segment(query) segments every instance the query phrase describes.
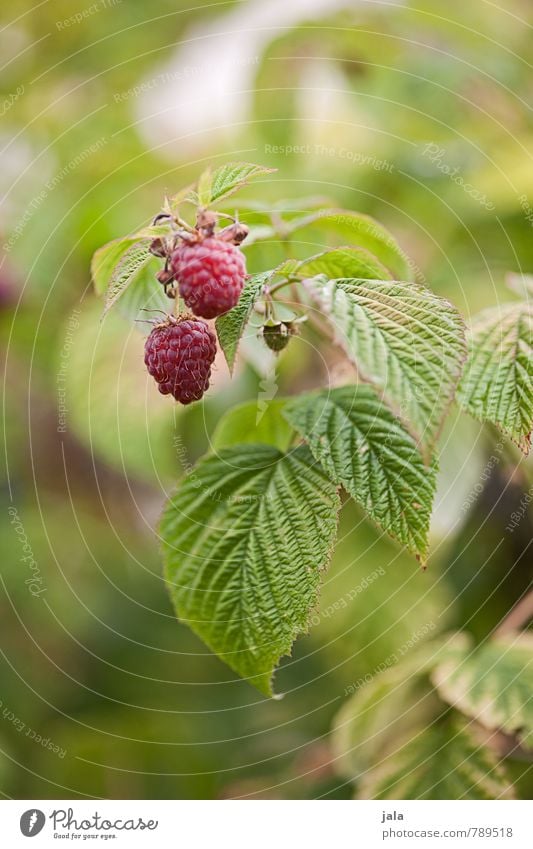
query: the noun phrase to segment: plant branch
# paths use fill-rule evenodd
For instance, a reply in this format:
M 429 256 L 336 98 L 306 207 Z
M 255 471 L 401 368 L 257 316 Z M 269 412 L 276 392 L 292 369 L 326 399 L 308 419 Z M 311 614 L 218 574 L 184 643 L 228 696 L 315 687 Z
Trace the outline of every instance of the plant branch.
M 502 621 L 499 626 L 495 631 L 495 635 L 500 635 L 509 633 L 518 630 L 529 623 L 533 618 L 533 590 L 530 590 L 511 610 Z

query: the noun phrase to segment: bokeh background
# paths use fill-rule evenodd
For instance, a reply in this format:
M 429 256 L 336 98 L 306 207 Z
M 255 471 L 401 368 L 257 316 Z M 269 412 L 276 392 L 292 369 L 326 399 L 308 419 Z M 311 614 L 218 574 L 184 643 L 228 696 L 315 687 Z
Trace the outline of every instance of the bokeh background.
M 89 268 L 93 250 L 113 238 L 139 228 L 158 212 L 163 196 L 191 182 L 208 163 L 245 159 L 279 169 L 242 195 L 290 210 L 293 197 L 306 209 L 321 199 L 373 215 L 389 227 L 416 264 L 419 277 L 456 304 L 465 316 L 514 296 L 504 287 L 507 272 L 533 272 L 533 76 L 530 62 L 533 20 L 530 0 L 502 2 L 360 2 L 356 0 L 254 0 L 193 5 L 182 0 L 43 0 L 19 0 L 0 11 L 0 197 L 0 322 L 5 369 L 0 610 L 0 790 L 6 798 L 344 798 L 353 792 L 331 763 L 328 731 L 350 684 L 378 667 L 421 627 L 468 629 L 480 640 L 492 630 L 531 582 L 533 518 L 529 512 L 512 535 L 504 530 L 533 479 L 533 468 L 505 444 L 487 473 L 499 436 L 453 411 L 441 443 L 441 483 L 432 533 L 433 552 L 427 573 L 374 529 L 349 501 L 342 509 L 338 545 L 309 634 L 298 641 L 276 678 L 281 701 L 266 701 L 215 658 L 174 616 L 162 578 L 155 526 L 161 504 L 187 465 L 206 451 L 219 416 L 233 404 L 259 397 L 268 378 L 258 339 L 249 334 L 233 381 L 220 360 L 212 390 L 201 404 L 181 409 L 159 396 L 142 363 L 143 330 L 112 314 L 101 323 L 102 304 L 92 295 Z M 328 378 L 315 349 L 303 339 L 294 341 L 276 368 L 278 394 L 294 393 Z M 280 249 L 274 241 L 250 252 L 250 270 L 272 267 Z M 533 788 L 529 767 L 514 765 L 522 796 Z M 310 254 L 324 245 L 311 233 L 301 248 Z

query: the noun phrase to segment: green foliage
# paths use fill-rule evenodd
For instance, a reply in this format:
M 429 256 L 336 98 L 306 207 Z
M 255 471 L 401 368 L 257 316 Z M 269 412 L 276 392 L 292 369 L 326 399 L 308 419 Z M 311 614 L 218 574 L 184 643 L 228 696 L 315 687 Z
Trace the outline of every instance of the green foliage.
M 66 370 L 66 396 L 69 412 L 68 423 L 95 455 L 126 475 L 154 482 L 171 479 L 177 468 L 172 456 L 172 438 L 174 413 L 150 382 L 139 380 L 139 367 L 143 354 L 143 341 L 118 314 L 108 313 L 101 322 L 101 309 L 99 303 L 87 304 L 79 321 L 79 327 L 76 331 L 76 344 L 72 347 Z
M 437 471 L 436 442 L 461 376 L 466 353 L 464 323 L 452 304 L 412 280 L 414 266 L 390 233 L 370 217 L 342 209 L 316 209 L 303 215 L 301 204 L 273 206 L 249 202 L 247 208 L 257 215 L 256 243 L 277 238 L 287 245 L 296 234 L 302 248 L 308 235 L 318 233 L 321 240 L 349 239 L 349 243 L 304 258 L 288 255 L 274 267 L 248 275 L 238 305 L 215 320 L 218 341 L 232 373 L 240 342 L 255 312 L 270 327 L 289 314 L 293 333 L 302 330 L 306 317 L 330 326 L 336 344 L 357 369 L 358 383 L 274 401 L 269 386 L 266 398 L 235 407 L 222 418 L 210 440 L 213 453 L 199 462 L 166 506 L 161 527 L 167 578 L 178 615 L 230 666 L 266 694 L 271 694 L 271 675 L 280 658 L 290 652 L 294 638 L 307 627 L 318 598 L 319 578 L 332 549 L 338 505 L 337 489 L 342 487 L 380 528 L 425 563 Z M 106 291 L 106 311 L 116 306 L 132 318 L 151 305 L 165 310 L 165 296 L 155 277 L 161 261 L 150 253 L 150 241 L 157 233 L 168 261 L 183 228 L 194 229 L 176 213 L 184 201 L 202 209 L 227 198 L 250 181 L 272 170 L 247 163 L 229 163 L 212 171 L 209 167 L 196 182 L 165 202 L 165 222 L 102 248 L 93 260 L 93 278 L 98 292 Z M 529 314 L 524 303 L 509 306 L 510 323 L 491 320 L 491 335 L 476 334 L 461 396 L 469 398 L 467 407 L 488 420 L 499 421 L 495 406 L 505 411 L 505 427 L 513 434 L 530 423 L 533 407 L 532 365 Z M 500 331 L 510 341 L 501 360 L 493 340 Z M 306 443 L 290 449 L 296 435 Z
M 116 239 L 99 248 L 93 255 L 91 263 L 91 274 L 96 295 L 102 295 L 107 293 L 108 288 L 116 275 L 122 259 L 132 247 L 142 244 L 147 248 L 150 241 L 158 236 L 163 236 L 169 231 L 166 226 L 146 228 L 132 235 Z M 110 295 L 106 294 L 106 302 Z
M 230 446 L 248 443 L 261 443 L 275 446 L 282 451 L 286 451 L 289 447 L 294 435 L 293 429 L 282 416 L 286 401 L 273 399 L 267 403 L 249 402 L 237 406 L 228 411 L 219 422 L 212 437 L 211 444 L 212 450 L 217 451 Z
M 432 679 L 440 696 L 447 702 L 491 731 L 500 729 L 510 735 L 515 735 L 523 746 L 533 749 L 533 634 L 527 633 L 511 633 L 496 637 L 476 649 L 464 634 L 459 634 L 449 658 L 444 659 L 433 671 Z
M 329 280 L 322 276 L 303 281 L 307 290 L 332 325 L 338 342 L 357 367 L 363 379 L 373 384 L 384 396 L 391 409 L 409 424 L 414 435 L 428 447 L 433 446 L 454 393 L 461 371 L 464 355 L 463 324 L 456 310 L 447 302 L 421 286 L 397 282 L 353 279 Z
M 142 336 L 150 326 L 119 321 L 130 300 L 142 306 L 172 309 L 152 275 L 128 287 L 101 323 L 103 304 L 91 304 L 86 291 L 90 254 L 120 233 L 134 233 L 160 196 L 182 185 L 181 201 L 196 188 L 197 173 L 211 157 L 215 173 L 225 150 L 278 166 L 280 173 L 219 202 L 217 208 L 246 222 L 252 231 L 243 244 L 250 273 L 274 268 L 287 255 L 301 259 L 338 244 L 369 252 L 385 271 L 378 276 L 351 261 L 350 271 L 314 267 L 331 278 L 423 279 L 468 317 L 510 299 L 504 281 L 507 268 L 533 270 L 530 74 L 531 30 L 524 22 L 525 2 L 458 4 L 435 16 L 435 3 L 360 4 L 356 28 L 351 11 L 305 9 L 302 23 L 264 31 L 253 52 L 245 38 L 232 58 L 241 78 L 241 121 L 203 131 L 195 110 L 191 133 L 176 88 L 203 100 L 197 85 L 216 74 L 215 59 L 161 67 L 171 29 L 179 52 L 191 34 L 227 31 L 228 15 L 238 24 L 239 4 L 198 7 L 186 2 L 117 3 L 74 24 L 71 0 L 37 4 L 19 0 L 15 24 L 12 4 L 3 4 L 2 119 L 8 144 L 2 176 L 6 208 L 2 221 L 1 319 L 5 337 L 5 500 L 12 496 L 47 588 L 42 603 L 28 594 L 18 537 L 7 527 L 3 575 L 1 694 L 3 708 L 68 751 L 59 759 L 3 719 L 0 725 L 0 783 L 7 798 L 188 798 L 276 795 L 301 799 L 346 794 L 350 789 L 331 775 L 327 738 L 332 712 L 348 682 L 372 672 L 425 621 L 472 629 L 478 639 L 488 634 L 528 587 L 533 518 L 529 495 L 533 468 L 507 440 L 456 408 L 439 440 L 439 482 L 427 572 L 369 520 L 352 498 L 344 500 L 335 554 L 308 635 L 294 647 L 294 660 L 277 673 L 278 688 L 291 691 L 283 701 L 256 700 L 220 663 L 171 613 L 151 528 L 164 495 L 175 483 L 177 454 L 186 467 L 205 451 L 222 416 L 229 415 L 223 438 L 247 441 L 229 408 L 275 391 L 296 401 L 300 393 L 353 381 L 351 368 L 311 319 L 276 361 L 275 389 L 262 393 L 262 340 L 254 337 L 264 300 L 245 332 L 233 381 L 219 360 L 206 402 L 182 409 L 159 394 L 143 372 Z M 357 233 L 308 215 L 329 206 L 360 210 L 384 223 L 414 260 L 389 259 Z M 520 749 L 503 760 L 519 798 L 532 799 L 531 755 Z M 57 382 L 67 331 L 72 337 L 66 403 L 67 434 L 57 438 Z M 532 275 L 513 275 L 514 292 L 531 298 Z M 272 401 L 257 429 L 276 439 Z M 394 703 L 379 727 L 354 739 L 359 747 L 396 717 Z M 83 313 L 79 333 L 64 327 L 80 299 Z M 499 666 L 504 694 L 519 666 Z M 242 414 L 253 430 L 263 401 Z M 120 251 L 103 274 L 99 294 L 103 296 Z M 502 734 L 484 730 L 483 747 L 489 749 Z M 481 420 L 492 388 L 476 403 Z M 280 290 L 279 303 L 290 299 L 297 286 Z M 188 223 L 191 206 L 173 199 Z M 429 710 L 419 735 L 424 736 L 435 717 Z M 434 691 L 443 711 L 457 712 Z M 409 713 L 415 724 L 425 702 Z M 501 641 L 493 657 L 509 652 Z M 529 394 L 527 379 L 515 382 Z
M 307 628 L 311 611 L 317 602 L 320 577 L 327 564 L 334 541 L 339 500 L 335 488 L 316 464 L 307 448 L 301 447 L 287 454 L 267 445 L 242 445 L 224 449 L 217 456 L 207 457 L 198 464 L 193 475 L 183 482 L 166 506 L 161 524 L 161 534 L 164 545 L 165 573 L 177 614 L 229 665 L 266 695 L 272 695 L 271 677 L 279 658 L 288 653 L 297 634 Z
M 373 279 L 382 280 L 391 279 L 391 275 L 387 268 L 374 256 L 364 248 L 356 247 L 339 247 L 321 253 L 300 262 L 295 270 L 301 275 L 313 277 L 319 275 L 324 275 L 331 279 L 347 277 L 357 277 L 365 279 Z
M 411 281 L 413 277 L 412 265 L 407 256 L 390 233 L 380 224 L 369 216 L 342 209 L 325 209 L 296 219 L 287 226 L 288 236 L 297 233 L 300 237 L 305 234 L 308 229 L 315 230 L 322 234 L 332 234 L 336 237 L 367 250 L 378 261 L 390 269 L 395 279 Z
M 248 183 L 252 179 L 273 173 L 276 169 L 245 162 L 231 162 L 223 165 L 213 171 L 209 167 L 200 175 L 196 190 L 186 190 L 172 198 L 175 205 L 182 200 L 186 200 L 202 207 L 206 207 L 226 199 Z
M 409 799 L 483 799 L 512 798 L 514 794 L 511 781 L 494 747 L 488 746 L 479 728 L 455 711 L 448 711 L 438 697 L 443 695 L 439 681 L 447 680 L 456 663 L 462 662 L 457 648 L 469 643 L 464 634 L 451 640 L 432 642 L 413 651 L 392 668 L 379 672 L 349 699 L 338 714 L 333 727 L 333 743 L 338 771 L 355 783 L 357 798 L 388 799 L 400 798 Z M 467 716 L 473 716 L 472 704 L 450 696 L 453 682 L 447 691 L 447 700 Z M 501 652 L 495 641 L 486 650 L 494 663 Z M 526 691 L 514 680 L 509 685 L 515 696 Z M 487 699 L 492 679 L 485 681 L 483 697 Z M 436 692 L 431 685 L 428 675 L 438 684 Z M 491 671 L 485 663 L 481 677 Z M 528 645 L 529 661 L 533 655 Z M 509 702 L 506 706 L 506 717 L 509 713 Z M 483 696 L 479 688 L 476 696 Z M 481 705 L 478 713 L 483 716 Z
M 332 730 L 332 742 L 337 772 L 355 782 L 359 781 L 368 771 L 388 757 L 399 739 L 411 734 L 417 734 L 421 728 L 427 727 L 435 716 L 437 701 L 424 675 L 427 667 L 438 648 L 434 641 L 409 654 L 399 663 L 378 673 L 367 683 L 363 680 L 355 696 L 348 699 L 337 714 Z
M 283 412 L 287 419 L 307 441 L 314 456 L 321 463 L 331 479 L 344 487 L 380 526 L 416 554 L 425 557 L 427 553 L 427 538 L 435 485 L 436 469 L 426 466 L 413 438 L 368 386 L 360 385 L 300 396 L 288 405 Z
M 476 418 L 492 422 L 518 445 L 524 454 L 529 454 L 533 424 L 533 312 L 530 304 L 523 302 L 508 303 L 484 311 L 474 319 L 469 338 L 469 358 L 459 390 L 459 399 L 464 408 Z
M 469 725 L 459 718 L 452 717 L 419 730 L 417 736 L 398 739 L 390 758 L 368 775 L 361 783 L 361 798 L 386 799 L 468 799 L 481 800 L 514 798 L 511 780 L 500 765 L 498 755 L 484 746 L 482 740 L 477 739 Z
M 264 285 L 272 277 L 273 271 L 268 271 L 251 276 L 245 283 L 239 302 L 234 308 L 216 319 L 216 327 L 218 339 L 231 373 L 234 366 L 239 342 L 252 313 L 254 306 L 261 294 Z
M 149 252 L 147 242 L 139 241 L 133 244 L 122 256 L 110 276 L 109 283 L 106 293 L 105 308 L 107 312 L 127 290 L 146 272 L 148 267 L 152 266 L 152 280 L 158 268 L 157 259 Z
M 142 310 L 149 309 L 167 311 L 168 301 L 161 286 L 155 284 L 155 277 L 160 265 L 157 259 L 149 250 L 150 242 L 157 237 L 165 237 L 168 233 L 168 226 L 146 227 L 132 236 L 125 237 L 109 243 L 95 252 L 91 265 L 91 273 L 96 294 L 105 294 L 105 313 L 115 306 L 125 318 L 132 320 L 142 319 Z

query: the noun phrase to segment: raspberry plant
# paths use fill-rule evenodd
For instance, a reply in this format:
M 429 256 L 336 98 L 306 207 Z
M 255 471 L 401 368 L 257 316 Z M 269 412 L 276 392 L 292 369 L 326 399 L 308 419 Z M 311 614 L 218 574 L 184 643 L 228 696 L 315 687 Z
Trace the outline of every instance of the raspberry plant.
M 147 339 L 145 363 L 162 392 L 185 404 L 201 398 L 208 385 L 217 340 L 232 373 L 241 337 L 259 316 L 264 346 L 282 357 L 294 334 L 318 328 L 325 346 L 336 346 L 357 370 L 357 379 L 343 386 L 317 386 L 315 391 L 271 402 L 258 427 L 243 427 L 243 409 L 230 410 L 220 424 L 214 448 L 179 485 L 165 507 L 160 527 L 166 577 L 176 612 L 232 669 L 271 696 L 273 671 L 300 632 L 305 632 L 318 601 L 320 581 L 334 547 L 341 489 L 363 507 L 371 520 L 425 564 L 428 553 L 428 533 L 437 472 L 437 439 L 454 398 L 472 416 L 493 423 L 527 455 L 533 420 L 533 323 L 527 296 L 487 311 L 474 320 L 468 333 L 456 308 L 416 281 L 415 267 L 388 231 L 366 215 L 327 207 L 306 212 L 298 201 L 272 212 L 263 204 L 252 205 L 262 223 L 251 229 L 227 212 L 230 196 L 255 177 L 265 177 L 271 169 L 247 163 L 231 163 L 201 175 L 197 183 L 168 199 L 152 225 L 100 248 L 93 257 L 92 272 L 97 292 L 105 296 L 105 310 L 115 308 L 137 320 L 144 309 L 161 310 Z M 312 235 L 331 246 L 311 256 L 289 256 L 274 268 L 245 269 L 245 245 L 275 240 L 285 245 L 299 235 Z M 452 702 L 454 679 L 444 679 L 439 666 L 426 672 L 444 700 Z M 348 703 L 349 721 L 340 721 L 340 739 L 361 706 Z M 461 707 L 467 717 L 473 708 L 464 697 Z M 458 653 L 442 661 L 453 665 Z M 215 319 L 213 331 L 203 319 Z

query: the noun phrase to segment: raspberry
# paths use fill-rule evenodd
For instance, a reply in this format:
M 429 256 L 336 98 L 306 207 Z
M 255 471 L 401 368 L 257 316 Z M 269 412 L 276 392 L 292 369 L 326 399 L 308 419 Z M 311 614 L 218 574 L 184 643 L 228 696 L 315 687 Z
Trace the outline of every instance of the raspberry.
M 165 323 L 155 326 L 145 343 L 145 363 L 149 372 L 159 384 L 159 391 L 163 394 L 172 394 L 176 400 L 184 404 L 188 404 L 201 398 L 208 387 L 211 373 L 211 366 L 216 356 L 216 337 L 205 322 L 192 318 L 176 318 L 169 316 Z
M 174 251 L 171 260 L 172 269 L 179 283 L 179 291 L 187 306 L 197 315 L 207 318 L 213 318 L 231 309 L 238 302 L 243 286 L 246 274 L 245 259 L 239 248 L 225 240 L 212 236 L 191 244 L 184 243 Z

